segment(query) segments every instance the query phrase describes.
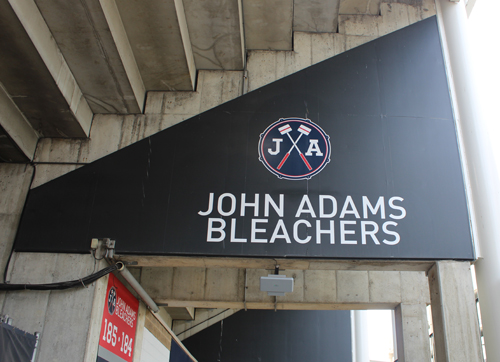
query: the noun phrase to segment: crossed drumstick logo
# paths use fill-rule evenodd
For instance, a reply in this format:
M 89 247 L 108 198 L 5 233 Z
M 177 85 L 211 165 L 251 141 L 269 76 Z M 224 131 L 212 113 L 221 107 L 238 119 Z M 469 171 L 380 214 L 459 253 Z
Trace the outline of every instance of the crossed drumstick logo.
M 321 171 L 330 160 L 330 138 L 319 126 L 308 119 L 296 118 L 282 118 L 268 127 L 260 136 L 259 147 L 259 159 L 269 171 L 273 173 L 279 178 L 283 178 L 293 180 L 309 179 L 313 176 Z M 289 145 L 287 138 L 282 138 L 286 134 L 291 144 L 289 150 L 283 155 L 284 150 L 280 146 Z M 297 151 L 294 155 L 294 149 Z
M 285 163 L 294 147 L 299 153 L 299 155 L 309 170 L 312 170 L 312 168 L 307 160 L 304 155 L 298 147 L 297 143 L 303 135 L 308 136 L 311 131 L 311 129 L 303 125 L 299 126 L 298 130 L 300 134 L 296 140 L 294 141 L 290 135 L 292 129 L 289 124 L 283 126 L 278 128 L 279 131 L 282 135 L 287 134 L 292 143 L 292 147 L 290 149 L 285 155 L 282 160 L 279 164 L 277 168 L 278 170 L 282 168 L 283 164 Z

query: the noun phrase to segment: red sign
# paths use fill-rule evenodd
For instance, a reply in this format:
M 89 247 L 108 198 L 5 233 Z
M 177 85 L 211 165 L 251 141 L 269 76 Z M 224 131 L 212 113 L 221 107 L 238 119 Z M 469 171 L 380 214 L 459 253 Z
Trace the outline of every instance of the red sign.
M 136 329 L 139 304 L 139 302 L 113 274 L 110 274 L 107 289 L 105 305 L 102 322 L 98 356 L 109 361 L 110 353 L 128 362 L 132 362 L 134 341 Z

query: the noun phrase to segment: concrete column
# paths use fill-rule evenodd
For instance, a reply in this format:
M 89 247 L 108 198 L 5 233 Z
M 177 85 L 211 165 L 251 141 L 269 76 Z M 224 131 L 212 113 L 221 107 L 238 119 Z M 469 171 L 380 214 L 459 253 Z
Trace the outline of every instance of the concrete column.
M 369 339 L 368 330 L 367 311 L 363 310 L 355 310 L 351 312 L 352 339 L 353 348 L 352 346 L 353 354 L 353 362 L 369 362 Z
M 29 190 L 34 169 L 32 166 L 20 164 L 12 164 L 4 163 L 0 165 L 0 276 L 1 282 L 3 282 L 5 269 L 8 263 L 14 241 L 24 204 Z
M 102 319 L 105 306 L 107 288 L 109 275 L 106 276 L 96 281 L 93 296 L 89 326 L 88 328 L 86 345 L 83 362 L 92 362 L 96 361 L 97 356 L 101 330 Z M 101 269 L 107 266 L 107 263 L 103 260 L 97 263 L 96 268 Z
M 461 153 L 466 165 L 471 213 L 474 229 L 474 238 L 479 247 L 479 260 L 475 263 L 479 297 L 483 319 L 483 328 L 487 358 L 491 361 L 500 361 L 500 344 L 497 339 L 500 334 L 500 312 L 497 304 L 500 299 L 500 227 L 500 217 L 500 191 L 493 157 L 487 131 L 484 124 L 485 117 L 482 113 L 474 76 L 474 66 L 471 61 L 468 47 L 467 18 L 464 0 L 455 3 L 448 0 L 436 0 L 438 16 L 445 54 L 447 55 L 448 71 L 452 93 L 454 95 L 455 115 L 459 127 L 461 139 Z
M 429 340 L 426 307 L 425 303 L 417 304 L 401 304 L 396 307 L 395 312 L 396 335 L 396 339 L 398 362 L 411 362 L 415 361 L 424 362 L 430 362 L 431 358 L 430 353 L 430 344 Z
M 146 315 L 148 312 L 147 308 L 144 303 L 140 302 L 139 307 L 138 315 L 136 324 L 137 326 L 135 338 L 133 358 L 133 361 L 137 361 L 137 362 L 141 361 L 141 354 L 143 346 L 143 342 L 145 325 Z
M 482 361 L 481 346 L 478 321 L 469 262 L 442 261 L 437 263 L 429 272 L 429 278 L 431 297 L 431 304 L 435 343 L 435 362 L 443 362 L 461 361 L 468 362 L 477 362 Z
M 56 361 L 80 361 L 87 362 L 96 361 L 97 351 L 98 346 L 106 293 L 107 279 L 103 278 L 85 287 L 63 290 L 41 291 L 33 291 L 27 290 L 4 292 L 0 293 L 0 314 L 9 315 L 13 320 L 14 326 L 29 333 L 41 332 L 37 356 L 37 362 Z M 92 256 L 83 254 L 17 253 L 13 255 L 9 271 L 9 281 L 13 284 L 37 284 L 58 282 L 79 279 L 92 273 L 94 269 L 94 260 Z M 96 265 L 96 270 L 101 269 L 105 262 Z

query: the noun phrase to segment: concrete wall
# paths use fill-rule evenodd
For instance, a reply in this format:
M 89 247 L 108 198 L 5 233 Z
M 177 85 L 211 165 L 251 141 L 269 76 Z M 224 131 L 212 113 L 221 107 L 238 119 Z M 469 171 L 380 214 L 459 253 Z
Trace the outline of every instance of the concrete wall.
M 39 332 L 40 338 L 37 361 L 68 361 L 69 355 L 73 361 L 95 361 L 107 283 L 107 278 L 103 278 L 95 283 L 84 287 L 60 291 L 28 291 L 0 292 L 0 314 L 7 315 L 12 318 L 14 326 L 30 333 Z M 79 279 L 92 273 L 94 268 L 101 269 L 103 264 L 95 263 L 92 255 L 14 253 L 11 261 L 8 274 L 8 282 L 15 284 L 32 284 L 49 283 Z
M 0 164 L 0 274 L 3 283 L 5 269 L 10 255 L 22 211 L 31 182 L 34 170 L 32 166 L 23 164 Z
M 299 310 L 304 309 L 317 309 L 321 310 L 334 309 L 392 309 L 401 304 L 430 304 L 429 290 L 425 272 L 386 271 L 320 270 L 283 270 L 280 274 L 294 278 L 294 292 L 277 298 L 277 309 Z M 214 268 L 142 268 L 140 283 L 157 303 L 173 306 L 192 306 L 197 308 L 274 309 L 276 299 L 259 290 L 260 277 L 274 273 L 270 270 L 257 269 Z
M 175 323 L 175 328 L 184 338 L 211 325 L 210 319 L 217 321 L 230 315 L 237 309 L 329 310 L 376 309 L 395 309 L 399 361 L 431 361 L 426 306 L 432 304 L 437 361 L 481 361 L 479 331 L 468 262 L 437 262 L 429 272 L 429 279 L 424 271 L 338 270 L 284 270 L 280 273 L 294 278 L 294 291 L 276 299 L 259 290 L 259 278 L 273 272 L 265 269 L 170 267 L 145 267 L 134 270 L 144 288 L 157 303 L 174 307 L 189 307 L 204 308 L 195 322 Z M 84 288 L 61 291 L 24 291 L 0 293 L 0 314 L 11 316 L 15 326 L 32 333 L 41 332 L 38 361 L 66 361 L 69 355 L 75 360 L 94 361 L 96 356 L 107 281 L 106 277 Z M 104 266 L 104 262 L 96 263 L 92 255 L 13 253 L 7 277 L 10 283 L 47 283 L 81 278 Z M 144 326 L 148 324 L 145 309 L 141 306 L 135 358 L 140 358 L 141 338 Z M 359 267 L 374 268 L 368 263 L 360 263 Z M 218 312 L 205 308 L 222 308 Z

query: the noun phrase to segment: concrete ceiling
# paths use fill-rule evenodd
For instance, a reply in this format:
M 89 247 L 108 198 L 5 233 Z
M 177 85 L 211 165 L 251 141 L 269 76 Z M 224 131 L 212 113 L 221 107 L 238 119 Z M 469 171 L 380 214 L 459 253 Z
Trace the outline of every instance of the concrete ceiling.
M 19 113 L 15 118 L 0 114 L 1 137 L 5 139 L 0 150 L 0 162 L 15 162 L 32 159 L 37 140 L 42 137 L 88 138 L 93 115 L 99 113 L 125 114 L 142 113 L 147 91 L 195 91 L 196 72 L 201 69 L 218 70 L 244 70 L 247 50 L 292 50 L 293 31 L 337 33 L 339 14 L 377 14 L 380 0 L 100 0 L 0 0 L 0 82 L 10 107 Z M 27 144 L 20 147 L 10 129 L 20 128 L 12 124 L 14 118 L 23 125 L 23 129 L 30 127 Z M 402 2 L 421 1 L 417 0 L 396 0 Z M 2 154 L 2 149 L 8 149 L 9 154 Z

